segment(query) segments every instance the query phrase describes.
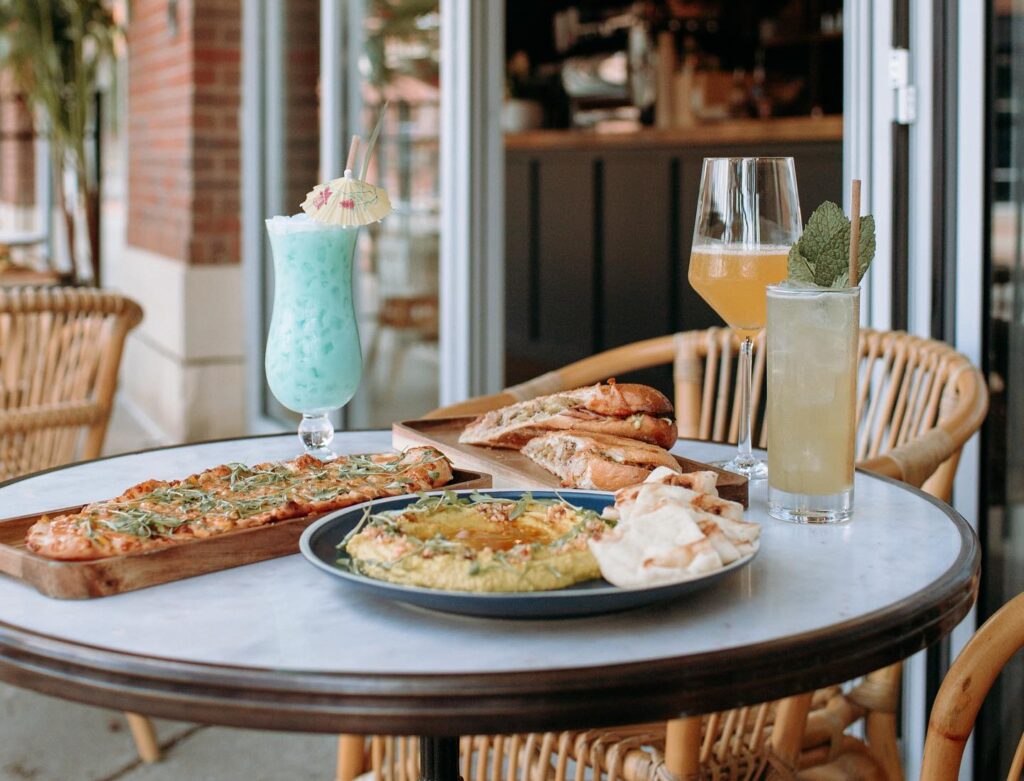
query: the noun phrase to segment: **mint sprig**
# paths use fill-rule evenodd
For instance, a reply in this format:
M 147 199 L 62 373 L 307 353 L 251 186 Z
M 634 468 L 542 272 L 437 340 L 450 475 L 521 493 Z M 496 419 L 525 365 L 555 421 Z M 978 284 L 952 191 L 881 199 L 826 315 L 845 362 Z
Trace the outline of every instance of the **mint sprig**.
M 836 289 L 849 287 L 849 250 L 851 223 L 837 204 L 827 201 L 814 210 L 799 241 L 791 247 L 788 259 L 788 275 L 790 280 Z M 858 275 L 857 284 L 863 279 L 875 255 L 875 226 L 873 216 L 860 216 L 860 241 L 857 266 Z

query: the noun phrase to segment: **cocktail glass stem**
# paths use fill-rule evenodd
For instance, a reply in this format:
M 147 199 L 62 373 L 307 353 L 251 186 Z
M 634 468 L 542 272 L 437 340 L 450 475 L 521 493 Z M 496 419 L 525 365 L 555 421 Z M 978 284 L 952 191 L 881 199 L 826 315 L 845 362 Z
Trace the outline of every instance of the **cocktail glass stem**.
M 338 456 L 329 446 L 334 436 L 334 427 L 326 413 L 304 413 L 298 428 L 298 434 L 306 453 L 314 456 L 323 461 L 330 461 Z
M 719 464 L 722 468 L 745 475 L 750 479 L 765 479 L 767 475 L 767 466 L 764 461 L 756 457 L 752 451 L 752 411 L 751 407 L 752 389 L 752 358 L 753 342 L 751 338 L 747 337 L 742 340 L 740 349 L 737 379 L 740 399 L 738 442 L 738 453 L 733 460 Z

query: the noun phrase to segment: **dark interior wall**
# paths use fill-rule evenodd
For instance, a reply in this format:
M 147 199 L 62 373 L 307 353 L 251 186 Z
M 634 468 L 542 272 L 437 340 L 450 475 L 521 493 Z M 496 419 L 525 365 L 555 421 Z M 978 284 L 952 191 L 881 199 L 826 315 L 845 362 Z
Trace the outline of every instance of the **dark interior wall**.
M 511 150 L 506 153 L 506 384 L 514 384 L 608 348 L 677 331 L 720 325 L 721 321 L 689 285 L 686 278 L 702 160 L 705 156 L 736 155 L 794 155 L 804 218 L 823 200 L 841 201 L 842 145 L 839 141 L 741 146 L 606 150 Z M 667 367 L 638 377 L 666 391 L 671 390 L 671 370 Z

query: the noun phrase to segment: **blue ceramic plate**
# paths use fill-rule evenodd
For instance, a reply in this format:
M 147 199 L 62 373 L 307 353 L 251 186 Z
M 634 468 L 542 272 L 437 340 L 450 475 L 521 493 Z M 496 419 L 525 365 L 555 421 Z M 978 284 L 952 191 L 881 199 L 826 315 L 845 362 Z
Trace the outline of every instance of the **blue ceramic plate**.
M 479 593 L 439 590 L 391 583 L 355 573 L 337 564 L 347 558 L 347 554 L 338 550 L 337 546 L 362 518 L 368 504 L 376 512 L 400 509 L 418 500 L 417 494 L 376 500 L 347 508 L 326 516 L 307 528 L 300 539 L 300 550 L 307 560 L 322 571 L 341 580 L 351 587 L 376 596 L 438 611 L 482 617 L 531 619 L 579 616 L 614 612 L 677 598 L 727 577 L 754 559 L 751 555 L 708 575 L 677 583 L 634 589 L 619 588 L 600 578 L 558 590 L 521 593 Z M 534 490 L 529 492 L 538 500 L 563 497 L 574 504 L 600 512 L 615 501 L 613 494 L 594 491 L 569 490 L 553 491 Z M 496 497 L 518 500 L 526 491 L 480 489 L 454 492 L 458 494 L 479 493 Z

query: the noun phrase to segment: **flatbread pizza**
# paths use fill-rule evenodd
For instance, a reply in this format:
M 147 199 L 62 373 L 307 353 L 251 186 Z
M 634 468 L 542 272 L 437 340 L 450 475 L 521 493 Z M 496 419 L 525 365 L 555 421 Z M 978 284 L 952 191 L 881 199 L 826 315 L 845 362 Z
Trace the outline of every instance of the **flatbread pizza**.
M 208 469 L 181 480 L 149 480 L 132 487 L 114 499 L 91 503 L 75 513 L 39 519 L 27 532 L 27 548 L 43 556 L 61 560 L 91 560 L 116 555 L 143 552 L 246 528 L 332 511 L 372 499 L 431 490 L 451 482 L 451 466 L 443 454 L 431 447 L 419 447 L 397 454 L 341 456 L 327 463 L 305 454 L 289 461 L 263 463 L 251 466 L 235 462 Z

